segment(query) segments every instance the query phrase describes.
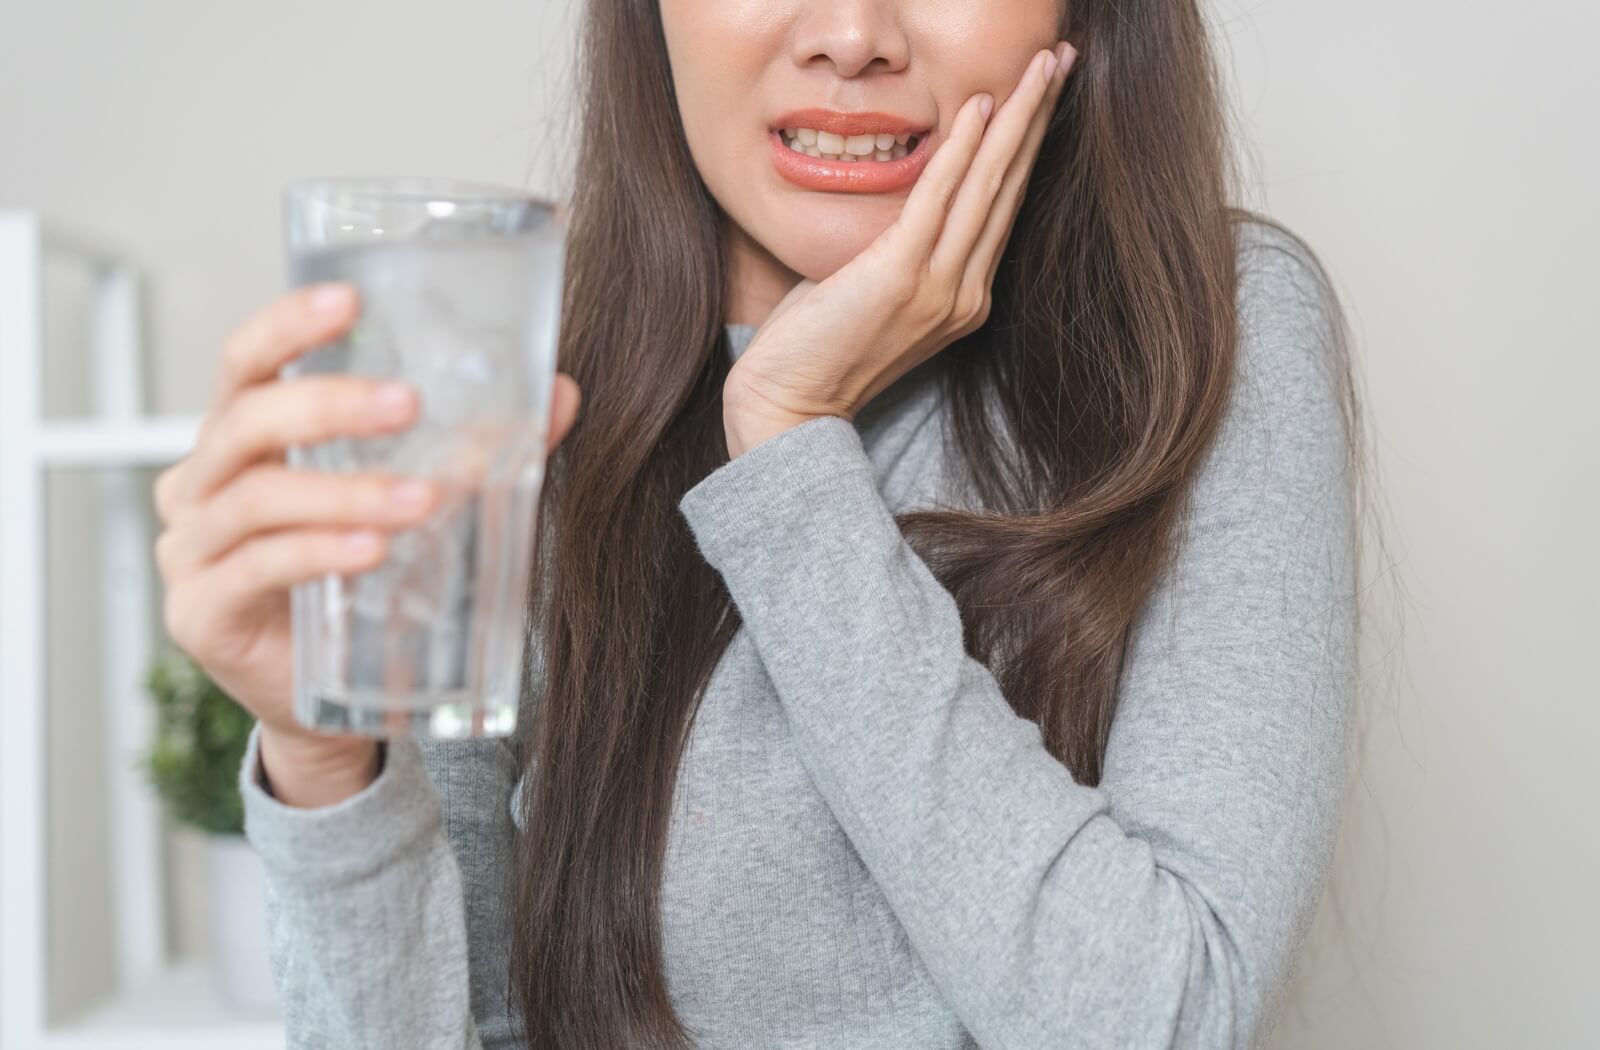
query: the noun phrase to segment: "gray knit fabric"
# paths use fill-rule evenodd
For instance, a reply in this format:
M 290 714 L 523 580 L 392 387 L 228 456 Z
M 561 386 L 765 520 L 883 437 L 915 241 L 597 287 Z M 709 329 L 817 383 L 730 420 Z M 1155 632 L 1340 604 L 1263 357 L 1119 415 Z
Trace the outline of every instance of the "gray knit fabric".
M 906 375 L 851 422 L 827 416 L 784 431 L 718 468 L 680 498 L 701 554 L 726 580 L 744 623 L 707 687 L 676 788 L 662 891 L 662 935 L 670 994 L 679 1016 L 707 1050 L 762 1048 L 1241 1048 L 1261 1045 L 1278 1011 L 1325 883 L 1340 817 L 1355 691 L 1353 510 L 1331 348 L 1329 301 L 1295 243 L 1265 225 L 1240 227 L 1240 377 L 1221 433 L 1198 479 L 1176 560 L 1136 622 L 1101 784 L 1083 787 L 1043 748 L 1038 726 L 1014 715 L 987 668 L 966 656 L 957 606 L 895 529 L 893 512 L 962 496 L 942 449 L 944 417 L 927 367 Z M 516 771 L 504 743 L 395 740 L 377 782 L 343 803 L 315 811 L 286 808 L 261 789 L 254 739 L 242 773 L 249 837 L 267 863 L 274 964 L 294 1048 L 516 1047 L 506 1004 L 508 866 L 519 836 L 512 815 Z M 753 329 L 730 326 L 735 354 Z

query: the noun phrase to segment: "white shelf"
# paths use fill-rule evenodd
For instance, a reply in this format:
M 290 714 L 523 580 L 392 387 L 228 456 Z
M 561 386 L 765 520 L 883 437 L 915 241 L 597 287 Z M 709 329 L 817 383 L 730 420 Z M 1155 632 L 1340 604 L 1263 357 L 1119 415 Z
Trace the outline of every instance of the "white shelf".
M 115 999 L 76 1020 L 48 1030 L 44 1045 L 51 1050 L 248 1050 L 283 1050 L 286 1038 L 282 1022 L 275 1018 L 249 1019 L 231 1012 L 218 998 L 208 970 L 200 963 L 174 965 L 155 980 L 125 991 Z
M 151 416 L 144 413 L 139 277 L 128 257 L 28 212 L 0 212 L 0 493 L 0 693 L 7 714 L 0 749 L 0 1050 L 171 1050 L 279 1048 L 286 1042 L 281 1020 L 243 1018 L 221 1004 L 205 963 L 170 959 L 160 808 L 137 766 L 150 738 L 152 711 L 142 683 L 159 632 L 151 601 L 156 586 L 147 482 L 134 472 L 175 462 L 193 449 L 201 420 L 195 416 Z M 104 762 L 103 811 L 109 861 L 104 874 L 51 867 L 46 642 L 48 519 L 44 485 L 49 470 L 108 467 L 98 479 L 101 649 L 93 654 L 104 683 L 99 712 L 103 741 L 72 760 Z M 84 267 L 93 279 L 84 370 L 94 414 L 84 418 L 47 418 L 43 412 L 46 257 Z M 74 944 L 72 952 L 109 957 L 113 991 L 53 987 L 66 971 L 50 964 L 68 947 L 53 940 L 49 905 L 53 894 L 73 892 L 68 878 L 107 878 L 112 921 L 93 944 Z M 87 1004 L 79 1014 L 51 1017 L 50 1002 Z
M 200 424 L 200 417 L 187 415 L 162 417 L 150 416 L 119 420 L 47 420 L 40 425 L 38 454 L 41 464 L 50 467 L 125 467 L 162 466 L 185 456 L 194 447 Z

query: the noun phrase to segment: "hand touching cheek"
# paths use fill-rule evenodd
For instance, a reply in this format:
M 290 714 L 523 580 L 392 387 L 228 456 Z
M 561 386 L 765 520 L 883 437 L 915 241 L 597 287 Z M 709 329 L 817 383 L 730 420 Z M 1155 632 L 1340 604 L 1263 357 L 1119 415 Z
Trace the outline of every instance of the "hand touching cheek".
M 731 458 L 777 433 L 823 414 L 849 418 L 896 379 L 987 321 L 993 279 L 1047 126 L 1076 53 L 1065 41 L 1035 55 L 998 112 L 987 93 L 968 98 L 910 193 L 898 218 L 860 253 L 821 282 L 802 280 L 771 311 L 729 374 L 724 390 L 724 421 Z

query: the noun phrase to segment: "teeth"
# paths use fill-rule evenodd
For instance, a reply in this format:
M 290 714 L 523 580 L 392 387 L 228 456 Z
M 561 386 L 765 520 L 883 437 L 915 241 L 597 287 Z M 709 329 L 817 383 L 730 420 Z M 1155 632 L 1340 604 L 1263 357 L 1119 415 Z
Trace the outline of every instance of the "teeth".
M 791 149 L 815 158 L 847 163 L 870 160 L 880 162 L 902 159 L 910 153 L 912 134 L 871 133 L 846 137 L 838 134 L 801 127 L 786 127 L 780 131 L 786 143 Z

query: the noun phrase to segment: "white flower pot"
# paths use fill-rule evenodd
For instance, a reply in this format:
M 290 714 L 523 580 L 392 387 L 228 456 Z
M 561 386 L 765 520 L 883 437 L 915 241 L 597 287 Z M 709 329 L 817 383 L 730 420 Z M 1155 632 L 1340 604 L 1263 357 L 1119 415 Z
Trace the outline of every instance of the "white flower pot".
M 208 848 L 212 905 L 212 935 L 214 964 L 219 993 L 226 1004 L 243 1014 L 272 1015 L 279 1011 L 278 997 L 271 973 L 265 902 L 265 878 L 260 859 L 242 835 L 209 835 Z

